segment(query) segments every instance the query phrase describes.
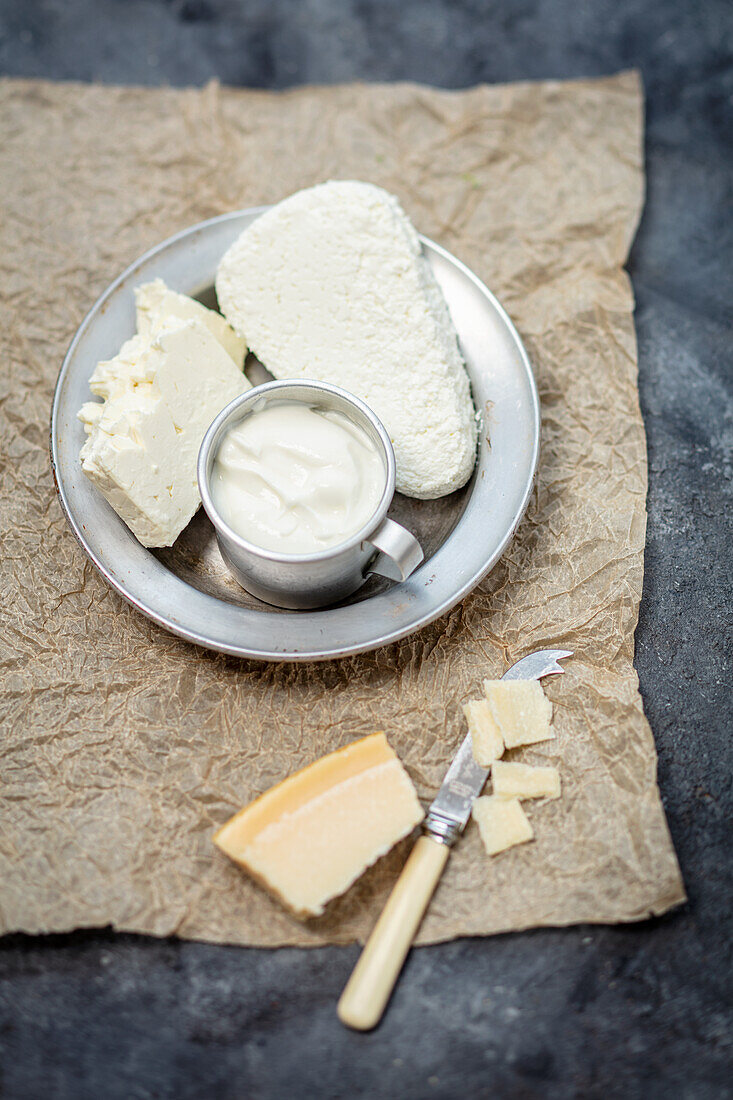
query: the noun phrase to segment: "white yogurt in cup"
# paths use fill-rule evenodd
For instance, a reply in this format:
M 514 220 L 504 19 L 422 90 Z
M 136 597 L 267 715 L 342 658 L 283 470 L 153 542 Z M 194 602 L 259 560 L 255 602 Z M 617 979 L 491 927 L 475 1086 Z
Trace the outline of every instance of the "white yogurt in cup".
M 203 506 L 215 528 L 221 555 L 240 585 L 266 602 L 290 609 L 321 607 L 345 598 L 361 586 L 369 574 L 375 573 L 404 582 L 423 560 L 422 550 L 413 535 L 387 517 L 395 486 L 395 457 L 388 434 L 372 410 L 358 398 L 330 384 L 301 380 L 279 380 L 253 388 L 232 401 L 214 420 L 202 442 L 198 462 L 198 480 Z
M 386 480 L 386 469 L 380 453 L 372 439 L 342 411 L 314 408 L 303 402 L 276 403 L 253 413 L 228 429 L 219 443 L 210 480 L 211 497 L 218 512 L 232 530 L 263 549 L 296 555 L 311 554 L 340 544 L 362 528 L 378 508 Z

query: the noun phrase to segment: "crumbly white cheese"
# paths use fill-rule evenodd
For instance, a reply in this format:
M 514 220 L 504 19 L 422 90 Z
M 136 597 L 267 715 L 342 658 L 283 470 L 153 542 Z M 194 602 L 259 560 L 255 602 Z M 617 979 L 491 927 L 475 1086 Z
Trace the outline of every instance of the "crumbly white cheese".
M 517 799 L 504 799 L 493 796 L 483 796 L 476 799 L 473 806 L 472 814 L 478 825 L 482 842 L 489 855 L 495 855 L 511 847 L 533 839 L 534 833 L 531 825 Z
M 249 383 L 207 325 L 197 319 L 185 321 L 170 317 L 148 344 L 140 334 L 125 344 L 119 356 L 99 365 L 92 378 L 92 391 L 105 398 L 104 405 L 89 401 L 78 413 L 89 435 L 81 452 L 82 468 L 144 546 L 170 546 L 190 520 L 200 504 L 196 475 L 197 454 L 205 431 L 218 412 L 238 394 L 249 388 Z
M 315 378 L 340 386 L 365 400 L 384 422 L 395 448 L 398 491 L 425 500 L 452 492 L 466 483 L 475 463 L 477 430 L 469 383 L 447 307 L 415 231 L 395 197 L 374 185 L 353 181 L 333 181 L 294 194 L 254 221 L 224 255 L 217 272 L 216 289 L 221 310 L 236 331 L 246 336 L 250 347 L 276 378 Z
M 173 321 L 199 320 L 206 326 L 239 368 L 243 367 L 247 341 L 242 336 L 236 334 L 221 314 L 207 308 L 196 300 L 168 288 L 161 278 L 135 288 L 136 315 L 138 335 L 148 342 L 161 327 Z
M 545 696 L 540 681 L 505 680 L 497 681 L 485 680 L 483 686 L 494 719 L 499 729 L 507 749 L 552 739 L 555 735 L 550 726 L 553 706 Z
M 464 713 L 472 739 L 472 752 L 477 763 L 484 767 L 488 767 L 503 754 L 505 746 L 498 727 L 494 720 L 487 699 L 470 701 L 463 706 Z
M 497 760 L 492 766 L 492 776 L 493 794 L 502 798 L 511 798 L 528 799 L 539 798 L 558 799 L 561 794 L 561 785 L 559 771 L 554 767 L 537 767 L 515 762 L 506 762 Z
M 137 384 L 146 380 L 143 371 L 143 357 L 151 342 L 136 334 L 125 342 L 117 355 L 110 360 L 100 361 L 91 375 L 89 386 L 92 393 L 106 401 L 127 391 Z M 104 407 L 91 402 L 93 408 L 100 410 Z

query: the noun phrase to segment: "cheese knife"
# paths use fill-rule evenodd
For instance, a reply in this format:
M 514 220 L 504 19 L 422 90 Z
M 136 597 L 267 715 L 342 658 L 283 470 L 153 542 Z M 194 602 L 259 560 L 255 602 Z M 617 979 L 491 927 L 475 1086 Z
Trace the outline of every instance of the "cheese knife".
M 379 1023 L 413 940 L 444 870 L 452 847 L 466 827 L 475 799 L 480 795 L 491 769 L 478 766 L 473 756 L 471 736 L 468 732 L 448 770 L 437 796 L 430 807 L 423 826 L 423 835 L 418 839 L 388 900 L 369 938 L 338 1003 L 338 1014 L 342 1023 L 357 1030 L 369 1030 Z M 504 673 L 501 680 L 535 680 L 565 671 L 558 661 L 573 655 L 571 651 L 541 650 L 525 656 Z

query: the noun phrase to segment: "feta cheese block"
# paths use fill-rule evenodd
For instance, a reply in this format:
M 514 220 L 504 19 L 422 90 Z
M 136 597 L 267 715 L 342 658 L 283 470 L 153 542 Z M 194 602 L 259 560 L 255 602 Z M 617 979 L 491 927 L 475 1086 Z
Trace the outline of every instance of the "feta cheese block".
M 296 193 L 257 218 L 228 250 L 217 268 L 216 289 L 220 307 L 235 331 L 246 336 L 250 347 L 275 378 L 309 378 L 333 383 L 362 398 L 383 421 L 395 449 L 398 492 L 428 500 L 456 490 L 467 482 L 475 463 L 478 429 L 468 381 L 450 314 L 415 230 L 395 197 L 378 187 L 358 181 L 333 181 Z
M 513 680 L 505 681 L 485 680 L 483 686 L 491 711 L 507 749 L 552 739 L 554 734 L 550 727 L 553 706 L 545 696 L 540 681 Z
M 487 699 L 470 701 L 463 706 L 464 714 L 471 734 L 473 755 L 477 763 L 484 767 L 488 767 L 503 754 L 505 746 L 498 727 L 493 717 Z
M 89 380 L 90 391 L 96 396 L 106 400 L 127 391 L 139 383 L 146 381 L 142 359 L 151 342 L 136 334 L 125 342 L 117 355 L 110 360 L 100 361 L 95 368 Z M 104 406 L 92 402 L 93 409 L 101 410 Z M 84 406 L 90 416 L 95 415 L 90 409 L 88 404 Z M 86 423 L 86 414 L 81 419 Z
M 198 450 L 209 424 L 226 404 L 250 386 L 248 381 L 207 325 L 198 319 L 184 320 L 169 316 L 148 344 L 140 333 L 126 343 L 117 358 L 99 365 L 92 378 L 92 391 L 105 399 L 103 404 L 88 402 L 78 413 L 88 435 L 81 452 L 82 469 L 145 547 L 171 546 L 200 505 L 196 473 Z
M 125 342 L 117 355 L 111 360 L 98 362 L 88 384 L 93 394 L 106 400 L 138 384 L 147 380 L 144 354 L 157 335 L 166 328 L 178 328 L 183 321 L 196 320 L 202 322 L 241 370 L 246 352 L 245 341 L 237 336 L 221 315 L 189 297 L 169 289 L 161 278 L 135 288 L 137 333 Z M 96 415 L 87 407 L 90 417 Z
M 504 799 L 493 796 L 483 796 L 476 799 L 473 806 L 472 814 L 478 825 L 481 839 L 488 854 L 495 855 L 513 846 L 532 840 L 534 836 L 532 827 L 517 799 Z
M 424 815 L 410 779 L 382 733 L 375 733 L 319 760 L 275 786 L 229 820 L 214 836 L 214 843 L 299 917 L 320 915 L 329 900 L 343 893 L 367 868 L 414 828 Z
M 162 326 L 171 321 L 197 320 L 202 322 L 230 356 L 238 367 L 242 369 L 247 348 L 245 339 L 234 331 L 221 314 L 207 308 L 196 300 L 168 288 L 162 279 L 158 279 L 135 288 L 136 316 L 138 334 L 145 341 L 149 341 Z
M 497 761 L 492 766 L 492 775 L 493 793 L 496 797 L 527 799 L 539 798 L 558 799 L 561 794 L 560 772 L 554 767 L 536 767 L 520 763 Z

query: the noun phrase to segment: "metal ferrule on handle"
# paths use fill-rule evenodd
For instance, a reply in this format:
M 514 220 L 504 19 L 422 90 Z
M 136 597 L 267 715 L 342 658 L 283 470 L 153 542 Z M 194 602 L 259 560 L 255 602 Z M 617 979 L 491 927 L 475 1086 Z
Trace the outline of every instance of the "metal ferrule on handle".
M 428 814 L 423 825 L 423 833 L 434 840 L 445 845 L 450 848 L 456 843 L 462 831 L 459 823 L 431 810 Z

